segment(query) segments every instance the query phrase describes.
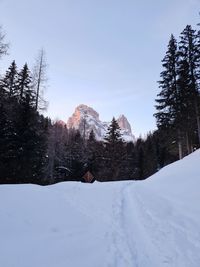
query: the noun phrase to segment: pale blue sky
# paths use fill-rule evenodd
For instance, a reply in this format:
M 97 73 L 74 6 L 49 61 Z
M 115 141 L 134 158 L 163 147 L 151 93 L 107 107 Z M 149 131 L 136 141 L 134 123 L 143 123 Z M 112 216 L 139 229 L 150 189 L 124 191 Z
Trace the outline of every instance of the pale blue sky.
M 71 115 L 78 104 L 86 104 L 92 106 L 100 115 L 100 119 L 107 121 L 123 113 L 129 120 L 136 135 L 144 134 L 151 130 L 155 129 L 154 108 L 154 100 L 159 90 L 156 82 L 159 78 L 159 74 L 161 70 L 161 61 L 165 53 L 171 32 L 177 37 L 188 23 L 195 27 L 200 20 L 198 13 L 200 9 L 200 0 L 93 0 L 17 0 L 0 0 L 0 7 L 1 15 L 0 22 L 7 34 L 7 39 L 11 43 L 10 54 L 0 62 L 0 69 L 6 69 L 14 58 L 20 69 L 26 61 L 31 65 L 40 48 L 44 47 L 47 53 L 49 85 L 45 96 L 49 102 L 48 115 L 52 118 L 59 118 L 65 121 Z

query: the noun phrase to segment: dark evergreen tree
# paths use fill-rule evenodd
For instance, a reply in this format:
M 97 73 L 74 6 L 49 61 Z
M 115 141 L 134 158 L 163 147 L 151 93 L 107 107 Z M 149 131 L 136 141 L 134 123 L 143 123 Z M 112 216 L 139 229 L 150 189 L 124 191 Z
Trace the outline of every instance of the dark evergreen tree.
M 92 129 L 89 135 L 88 142 L 89 143 L 93 144 L 96 140 L 95 135 L 93 130 Z
M 192 95 L 190 79 L 189 70 L 189 65 L 187 61 L 188 60 L 181 58 L 183 59 L 179 59 L 178 68 L 177 85 L 179 96 L 179 109 L 177 112 L 177 118 L 175 122 L 178 126 L 179 132 L 179 138 L 181 138 L 183 146 L 184 145 L 185 145 L 187 152 L 185 153 L 189 154 L 191 152 L 190 147 L 191 147 L 193 142 L 192 139 L 194 132 L 194 128 L 196 128 L 195 118 L 194 113 L 195 115 L 195 109 L 193 103 L 193 99 Z
M 1 79 L 0 84 L 0 107 L 1 111 L 0 126 L 0 160 L 1 164 L 0 169 L 0 183 L 6 182 L 10 182 L 12 177 L 15 175 L 17 158 L 16 151 L 17 147 L 16 140 L 16 117 L 18 104 L 14 96 L 15 90 L 15 82 L 17 73 L 16 70 L 16 66 L 15 62 L 13 62 L 3 78 Z
M 114 117 L 109 127 L 108 128 L 107 133 L 104 140 L 105 140 L 105 156 L 106 160 L 105 165 L 106 169 L 108 172 L 107 174 L 110 180 L 117 179 L 119 179 L 121 170 L 122 170 L 122 162 L 124 161 L 125 155 L 124 142 L 123 144 L 122 136 L 120 132 L 120 127 Z
M 158 94 L 158 98 L 156 100 L 156 104 L 157 102 L 156 108 L 158 111 L 155 115 L 157 122 L 158 127 L 169 127 L 173 124 L 174 118 L 176 115 L 175 110 L 176 112 L 176 104 L 175 99 L 177 88 L 177 80 L 176 82 L 177 74 L 177 43 L 173 35 L 172 35 L 169 42 L 168 49 L 164 58 L 162 61 L 162 65 L 164 69 L 161 73 L 160 75 L 161 79 L 159 82 L 159 88 L 161 88 L 161 92 Z
M 47 159 L 47 163 L 45 167 L 45 179 L 47 183 L 52 184 L 55 182 L 56 182 L 56 177 L 57 179 L 55 172 L 55 168 L 57 164 L 57 151 L 58 145 L 59 145 L 57 140 L 59 139 L 61 125 L 57 123 L 53 124 L 50 121 L 48 136 Z
M 129 143 L 124 143 L 124 148 L 125 152 L 124 155 L 124 159 L 122 162 L 121 175 L 121 179 L 127 179 L 125 180 L 135 179 L 136 177 L 135 173 L 136 171 L 136 157 L 135 144 L 132 142 L 127 142 Z
M 1 113 L 0 120 L 0 183 L 2 183 L 6 182 L 7 178 L 5 174 L 6 174 L 6 165 L 5 167 L 6 160 L 6 156 L 8 149 L 8 145 L 7 138 L 9 135 L 7 131 L 8 130 L 9 118 L 7 112 L 7 108 L 6 104 L 7 101 L 5 96 L 5 92 L 0 88 L 0 115 Z
M 190 133 L 187 133 L 187 140 L 195 131 L 197 132 L 198 142 L 200 145 L 200 119 L 199 112 L 200 108 L 199 101 L 199 73 L 200 63 L 199 65 L 200 58 L 200 54 L 198 44 L 198 38 L 195 30 L 193 30 L 191 26 L 187 25 L 183 31 L 180 36 L 179 49 L 179 68 L 178 72 L 180 77 L 178 78 L 182 79 L 182 84 L 183 86 L 183 81 L 187 84 L 180 89 L 188 92 L 183 94 L 186 95 L 185 101 L 186 99 L 185 105 L 187 108 L 187 118 L 190 122 Z M 192 118 L 196 118 L 196 127 L 193 123 Z
M 145 163 L 144 154 L 144 141 L 140 136 L 137 141 L 135 145 L 135 153 L 136 161 L 134 171 L 134 178 L 135 180 L 139 180 L 144 179 L 144 167 Z
M 24 97 L 27 101 L 27 97 L 29 98 L 30 104 L 34 99 L 34 91 L 30 89 L 31 85 L 31 81 L 30 72 L 26 63 L 20 72 L 19 71 L 17 83 L 17 87 L 19 91 L 19 99 L 21 102 Z M 26 95 L 27 93 L 28 90 L 28 95 Z
M 169 134 L 174 136 L 175 139 L 178 144 L 179 154 L 179 158 L 182 158 L 183 153 L 182 150 L 182 142 L 180 125 L 181 125 L 183 118 L 181 112 L 181 108 L 182 102 L 180 93 L 178 89 L 177 82 L 177 68 L 178 60 L 177 47 L 177 43 L 173 35 L 172 35 L 169 42 L 168 49 L 164 58 L 162 61 L 163 63 L 162 65 L 164 69 L 160 75 L 162 79 L 159 82 L 159 87 L 161 88 L 161 92 L 158 94 L 158 98 L 156 100 L 156 104 L 157 102 L 156 108 L 158 112 L 154 116 L 156 117 L 157 123 L 158 128 L 164 129 L 169 132 Z
M 43 168 L 45 163 L 46 147 L 46 141 L 47 129 L 44 117 L 38 114 L 35 110 L 34 92 L 30 86 L 31 77 L 30 79 L 27 64 L 23 69 L 22 73 L 24 78 L 18 76 L 18 80 L 15 83 L 16 67 L 14 61 L 9 70 L 6 74 L 0 87 L 2 96 L 0 102 L 0 107 L 2 114 L 0 121 L 0 146 L 1 144 L 0 153 L 0 182 L 3 183 L 23 183 L 21 182 L 41 183 Z M 23 92 L 19 102 L 15 92 Z
M 46 145 L 46 128 L 44 122 L 44 118 L 38 114 L 35 110 L 35 104 L 34 93 L 30 86 L 30 79 L 28 69 L 25 64 L 24 72 L 26 79 L 24 79 L 24 83 L 19 84 L 20 88 L 20 93 L 23 91 L 22 97 L 18 108 L 17 125 L 17 136 L 18 148 L 17 153 L 19 161 L 18 172 L 20 182 L 40 183 L 41 175 L 45 163 Z
M 97 142 L 95 136 L 94 131 L 92 130 L 89 135 L 89 137 L 87 141 L 87 150 L 86 148 L 87 152 L 86 151 L 87 155 L 87 167 L 89 171 L 95 174 L 97 170 L 96 166 L 97 164 L 97 156 L 96 158 L 97 152 L 96 153 L 97 147 Z
M 7 70 L 5 75 L 0 81 L 0 88 L 6 92 L 9 97 L 13 97 L 16 96 L 17 92 L 16 93 L 17 89 L 16 81 L 17 79 L 17 67 L 15 61 L 13 61 L 10 66 L 8 70 Z
M 122 136 L 120 132 L 120 128 L 117 122 L 114 117 L 113 117 L 112 121 L 108 128 L 107 133 L 104 140 L 105 140 L 106 143 L 114 149 L 117 145 L 117 144 L 122 142 Z

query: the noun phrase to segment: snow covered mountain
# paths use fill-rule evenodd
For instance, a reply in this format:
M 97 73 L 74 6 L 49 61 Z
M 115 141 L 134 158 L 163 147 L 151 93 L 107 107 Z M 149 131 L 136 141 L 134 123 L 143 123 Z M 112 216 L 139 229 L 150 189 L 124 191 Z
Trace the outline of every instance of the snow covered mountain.
M 150 178 L 143 181 L 132 181 L 85 184 L 74 182 L 67 182 L 45 187 L 34 185 L 0 185 L 0 267 L 67 267 L 79 267 L 83 266 L 92 267 L 134 267 L 199 267 L 200 261 L 200 195 L 199 191 L 200 185 L 200 170 L 199 165 L 200 149 L 189 156 L 162 169 Z
M 88 138 L 91 131 L 93 130 L 95 134 L 97 140 L 102 140 L 104 137 L 107 131 L 108 126 L 111 122 L 102 122 L 99 118 L 99 114 L 92 108 L 82 104 L 77 107 L 76 108 L 72 116 L 68 119 L 67 123 L 67 127 L 70 128 L 78 129 L 82 135 Z M 127 119 L 124 115 L 122 115 L 117 119 L 119 126 L 120 126 L 123 139 L 127 142 L 131 141 L 133 142 L 135 141 L 135 137 L 132 133 L 131 127 Z

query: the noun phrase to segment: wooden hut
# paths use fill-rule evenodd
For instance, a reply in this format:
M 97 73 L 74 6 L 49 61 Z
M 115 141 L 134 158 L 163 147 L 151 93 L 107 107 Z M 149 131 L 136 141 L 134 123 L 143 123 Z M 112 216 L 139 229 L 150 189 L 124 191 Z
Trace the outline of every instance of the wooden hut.
M 83 175 L 82 180 L 82 182 L 89 183 L 93 183 L 95 180 L 94 175 L 89 171 L 88 171 Z

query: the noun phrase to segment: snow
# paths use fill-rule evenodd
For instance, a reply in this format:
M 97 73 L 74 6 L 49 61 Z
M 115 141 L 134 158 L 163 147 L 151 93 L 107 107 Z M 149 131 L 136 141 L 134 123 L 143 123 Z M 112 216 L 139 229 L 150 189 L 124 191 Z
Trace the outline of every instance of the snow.
M 200 149 L 189 156 L 164 168 L 150 178 L 144 181 L 134 181 L 85 184 L 72 182 L 43 187 L 35 185 L 0 185 L 0 267 L 64 267 L 68 266 L 73 267 L 84 266 L 89 267 L 158 267 L 200 267 L 200 171 L 199 165 Z

